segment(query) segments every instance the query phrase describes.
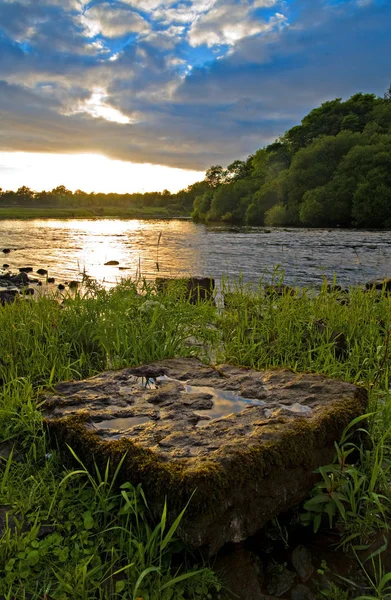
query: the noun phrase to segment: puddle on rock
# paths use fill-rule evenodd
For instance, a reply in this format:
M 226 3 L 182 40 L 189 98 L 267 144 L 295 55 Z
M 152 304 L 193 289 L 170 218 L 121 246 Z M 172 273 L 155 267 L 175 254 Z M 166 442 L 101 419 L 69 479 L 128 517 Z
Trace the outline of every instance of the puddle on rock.
M 250 399 L 241 396 L 232 391 L 218 389 L 206 386 L 197 386 L 185 385 L 185 393 L 195 393 L 210 394 L 212 397 L 213 407 L 209 409 L 199 409 L 202 413 L 197 412 L 196 414 L 202 418 L 197 424 L 196 427 L 204 427 L 212 420 L 224 417 L 234 413 L 238 413 L 245 409 L 248 406 L 261 406 L 265 404 L 263 401 L 256 399 Z M 203 418 L 210 417 L 207 419 Z
M 144 424 L 152 420 L 148 417 L 143 416 L 141 417 L 136 417 L 118 418 L 106 420 L 99 422 L 95 422 L 94 424 L 97 428 L 102 429 L 108 429 L 125 431 L 132 427 Z

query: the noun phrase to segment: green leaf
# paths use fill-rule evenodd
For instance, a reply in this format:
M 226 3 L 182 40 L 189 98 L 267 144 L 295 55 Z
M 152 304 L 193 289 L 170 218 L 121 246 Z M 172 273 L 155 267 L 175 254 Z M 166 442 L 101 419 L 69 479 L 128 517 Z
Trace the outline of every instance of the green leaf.
M 94 519 L 92 515 L 91 511 L 87 511 L 83 513 L 83 517 L 84 527 L 86 530 L 89 530 L 93 528 L 94 524 Z
M 307 511 L 314 507 L 318 507 L 319 504 L 323 504 L 328 502 L 329 500 L 329 495 L 327 494 L 320 494 L 315 496 L 306 502 L 305 501 L 304 507 Z
M 122 579 L 123 580 L 118 580 L 115 585 L 115 589 L 116 593 L 120 593 L 120 592 L 124 591 L 124 590 L 126 586 L 126 581 Z
M 28 553 L 26 558 L 29 565 L 30 566 L 34 566 L 37 564 L 38 564 L 40 556 L 38 551 L 36 550 L 32 550 L 29 552 Z
M 160 570 L 156 567 L 149 567 L 142 572 L 137 581 L 133 590 L 133 600 L 136 600 L 137 596 L 137 592 L 140 587 L 142 582 L 146 576 L 153 572 L 156 572 L 160 574 Z
M 64 547 L 61 551 L 58 557 L 60 562 L 65 563 L 68 559 L 69 553 L 69 549 L 68 547 Z

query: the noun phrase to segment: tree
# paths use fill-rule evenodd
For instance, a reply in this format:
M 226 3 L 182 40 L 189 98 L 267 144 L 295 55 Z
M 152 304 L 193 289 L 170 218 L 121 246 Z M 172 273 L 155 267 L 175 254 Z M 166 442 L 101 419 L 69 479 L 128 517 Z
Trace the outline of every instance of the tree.
M 16 198 L 24 203 L 27 203 L 32 201 L 34 197 L 34 193 L 30 188 L 26 186 L 19 187 L 16 193 Z
M 210 187 L 216 187 L 225 182 L 226 172 L 221 165 L 216 165 L 210 167 L 206 172 L 205 176 L 205 180 Z
M 197 222 L 206 220 L 206 216 L 210 209 L 213 196 L 214 193 L 213 190 L 208 190 L 201 195 L 196 197 L 194 201 L 194 206 L 192 214 L 192 219 Z
M 59 197 L 64 198 L 71 196 L 72 196 L 72 191 L 68 189 L 63 185 L 61 185 L 53 189 L 51 193 L 55 196 Z
M 281 204 L 275 204 L 272 208 L 265 212 L 264 221 L 265 226 L 284 226 L 289 224 L 289 218 L 286 207 Z

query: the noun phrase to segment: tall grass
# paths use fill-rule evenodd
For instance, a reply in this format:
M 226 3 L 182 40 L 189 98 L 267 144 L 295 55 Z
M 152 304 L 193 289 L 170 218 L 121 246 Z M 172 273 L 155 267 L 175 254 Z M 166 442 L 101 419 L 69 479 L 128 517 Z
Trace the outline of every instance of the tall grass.
M 143 285 L 140 290 L 134 283 L 125 282 L 112 291 L 91 287 L 72 296 L 52 298 L 43 297 L 33 302 L 20 302 L 0 308 L 0 376 L 2 383 L 0 394 L 0 450 L 13 448 L 8 459 L 0 457 L 0 518 L 7 513 L 7 523 L 0 535 L 0 598 L 86 600 L 109 598 L 156 600 L 205 599 L 211 591 L 216 598 L 221 585 L 210 570 L 197 567 L 183 570 L 179 562 L 173 568 L 172 557 L 182 546 L 174 536 L 181 514 L 172 528 L 166 525 L 166 508 L 159 524 L 152 521 L 144 493 L 129 482 L 118 491 L 108 479 L 109 471 L 90 473 L 83 467 L 66 471 L 55 450 L 48 447 L 40 413 L 39 394 L 42 389 L 64 379 L 87 377 L 107 368 L 117 368 L 176 355 L 189 356 L 194 350 L 186 341 L 192 335 L 209 343 L 215 333 L 207 325 L 214 317 L 214 309 L 209 305 L 194 307 L 169 295 L 157 298 L 153 286 Z
M 391 359 L 388 345 L 391 323 L 390 298 L 385 294 L 353 288 L 348 295 L 336 290 L 272 290 L 261 283 L 255 290 L 239 282 L 223 285 L 226 308 L 216 308 L 210 303 L 192 305 L 176 289 L 159 294 L 153 285 L 125 281 L 109 292 L 94 285 L 70 295 L 19 302 L 0 308 L 0 454 L 0 516 L 8 514 L 0 545 L 0 586 L 0 597 L 92 600 L 107 598 L 166 600 L 219 598 L 219 582 L 210 570 L 191 564 L 181 565 L 175 557 L 181 545 L 166 522 L 165 510 L 159 524 L 152 521 L 144 493 L 130 482 L 118 490 L 106 471 L 89 473 L 80 460 L 79 468 L 67 470 L 54 448 L 48 447 L 40 412 L 39 393 L 61 380 L 85 378 L 106 369 L 115 369 L 168 357 L 198 355 L 202 358 L 260 368 L 279 367 L 318 372 L 366 386 L 370 394 L 370 416 L 360 424 L 365 440 L 361 445 L 346 436 L 336 447 L 336 463 L 323 468 L 321 486 L 314 490 L 312 500 L 322 493 L 322 501 L 309 503 L 308 519 L 318 523 L 324 518 L 344 523 L 344 543 L 356 545 L 369 544 L 374 531 L 388 531 L 391 412 L 389 381 Z

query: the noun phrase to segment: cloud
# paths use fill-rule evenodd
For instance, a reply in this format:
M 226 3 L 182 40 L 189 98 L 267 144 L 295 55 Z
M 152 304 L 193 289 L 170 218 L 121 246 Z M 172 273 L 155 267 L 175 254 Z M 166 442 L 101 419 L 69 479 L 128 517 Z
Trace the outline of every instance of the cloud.
M 136 9 L 141 11 L 146 12 L 157 9 L 158 7 L 173 4 L 173 2 L 167 3 L 161 0 L 121 0 L 123 4 L 127 4 Z
M 213 8 L 199 17 L 190 28 L 188 36 L 190 44 L 194 46 L 205 44 L 210 47 L 223 44 L 232 45 L 244 38 L 252 36 L 262 32 L 268 31 L 284 23 L 285 19 L 284 15 L 278 13 L 267 21 L 260 18 L 254 17 L 254 8 L 262 6 L 271 6 L 275 4 L 274 0 L 260 2 L 256 3 L 255 7 L 253 3 L 244 3 L 238 4 L 233 0 L 229 2 L 221 1 Z
M 85 28 L 86 32 L 89 37 L 94 37 L 100 34 L 108 38 L 120 37 L 132 33 L 148 33 L 150 29 L 149 23 L 137 13 L 125 7 L 113 5 L 106 1 L 105 3 L 96 5 L 85 11 L 80 18 L 80 22 Z
M 347 97 L 357 91 L 383 93 L 389 84 L 388 58 L 391 54 L 391 40 L 387 26 L 391 17 L 391 6 L 378 0 L 361 6 L 354 0 L 330 4 L 324 0 L 297 0 L 291 11 L 289 3 L 239 0 L 207 0 L 158 3 L 151 1 L 148 5 L 151 14 L 136 12 L 141 2 L 103 2 L 87 5 L 84 11 L 72 8 L 73 2 L 56 3 L 52 0 L 25 1 L 22 12 L 20 2 L 0 1 L 0 149 L 4 151 L 81 152 L 99 152 L 118 159 L 200 169 L 216 164 L 229 164 L 233 159 L 244 156 L 276 138 L 321 102 L 336 97 Z M 221 46 L 207 46 L 212 31 Z
M 181 2 L 174 6 L 163 5 L 153 13 L 153 19 L 160 21 L 164 24 L 169 24 L 173 23 L 182 24 L 191 24 L 201 15 L 208 12 L 216 4 L 217 0 L 196 0 L 188 2 Z

